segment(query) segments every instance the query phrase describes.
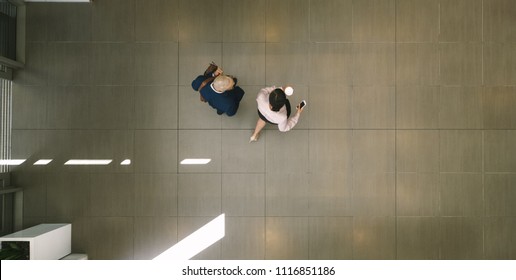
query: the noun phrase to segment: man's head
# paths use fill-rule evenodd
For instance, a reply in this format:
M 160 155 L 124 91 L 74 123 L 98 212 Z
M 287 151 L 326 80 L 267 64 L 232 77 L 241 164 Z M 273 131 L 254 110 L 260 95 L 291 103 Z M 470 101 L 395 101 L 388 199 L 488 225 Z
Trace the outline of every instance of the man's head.
M 234 80 L 231 77 L 223 75 L 220 75 L 216 77 L 213 83 L 215 90 L 222 92 L 233 89 L 235 84 Z

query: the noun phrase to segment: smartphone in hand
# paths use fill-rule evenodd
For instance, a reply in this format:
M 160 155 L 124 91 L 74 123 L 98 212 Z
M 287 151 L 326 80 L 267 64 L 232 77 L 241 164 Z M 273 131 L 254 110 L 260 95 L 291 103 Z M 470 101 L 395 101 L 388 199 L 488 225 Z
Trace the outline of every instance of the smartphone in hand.
M 303 99 L 299 105 L 300 110 L 301 109 L 308 103 L 304 100 Z

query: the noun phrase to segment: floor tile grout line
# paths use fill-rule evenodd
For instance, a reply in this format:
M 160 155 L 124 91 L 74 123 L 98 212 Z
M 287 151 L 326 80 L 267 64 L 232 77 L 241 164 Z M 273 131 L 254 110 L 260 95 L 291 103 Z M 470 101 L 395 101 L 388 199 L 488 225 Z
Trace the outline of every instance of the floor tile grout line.
M 397 42 L 397 25 L 396 27 L 397 19 L 397 2 L 399 1 L 394 1 L 394 39 L 395 43 L 394 48 L 394 101 L 394 125 L 395 129 L 394 134 L 394 217 L 395 215 L 394 222 L 394 259 L 398 259 L 398 221 L 397 204 L 398 200 L 397 191 L 398 187 L 397 164 L 397 111 L 397 58 L 397 50 L 398 50 L 396 42 Z

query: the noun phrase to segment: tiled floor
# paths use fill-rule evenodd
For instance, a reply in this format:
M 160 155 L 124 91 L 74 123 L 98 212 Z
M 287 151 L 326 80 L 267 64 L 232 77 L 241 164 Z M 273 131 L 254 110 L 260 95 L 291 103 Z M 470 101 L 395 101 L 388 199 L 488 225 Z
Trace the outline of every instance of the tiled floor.
M 202 259 L 516 259 L 516 22 L 516 0 L 95 0 L 93 4 L 27 4 L 26 69 L 15 74 L 12 158 L 55 159 L 49 166 L 22 165 L 13 170 L 14 182 L 25 189 L 24 224 L 30 226 L 43 222 L 73 222 L 73 251 L 87 253 L 91 259 L 150 259 L 221 213 L 226 213 L 226 237 L 196 257 Z M 263 86 L 293 84 L 292 104 L 306 98 L 308 105 L 295 129 L 284 134 L 269 125 L 257 143 L 247 143 L 256 122 L 256 94 Z M 235 117 L 219 116 L 190 88 L 190 81 L 212 61 L 219 63 L 227 73 L 236 75 L 246 94 Z M 113 158 L 115 163 L 104 167 L 66 167 L 61 163 L 70 158 Z M 187 157 L 208 157 L 213 160 L 206 166 L 182 166 L 178 162 Z M 124 158 L 133 160 L 130 166 L 118 165 Z

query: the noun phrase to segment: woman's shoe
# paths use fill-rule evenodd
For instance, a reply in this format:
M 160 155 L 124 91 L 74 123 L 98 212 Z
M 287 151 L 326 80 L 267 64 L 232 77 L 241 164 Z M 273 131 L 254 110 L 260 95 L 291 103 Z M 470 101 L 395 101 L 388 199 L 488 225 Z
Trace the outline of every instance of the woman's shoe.
M 249 143 L 254 142 L 256 142 L 259 138 L 259 134 L 255 137 L 253 134 L 250 138 Z

